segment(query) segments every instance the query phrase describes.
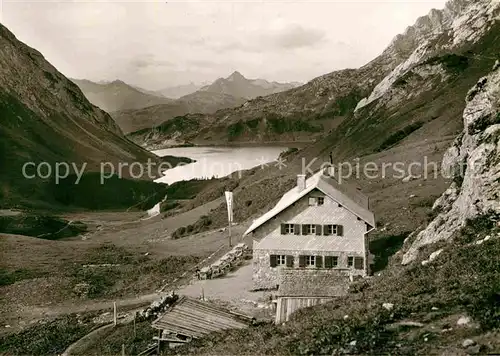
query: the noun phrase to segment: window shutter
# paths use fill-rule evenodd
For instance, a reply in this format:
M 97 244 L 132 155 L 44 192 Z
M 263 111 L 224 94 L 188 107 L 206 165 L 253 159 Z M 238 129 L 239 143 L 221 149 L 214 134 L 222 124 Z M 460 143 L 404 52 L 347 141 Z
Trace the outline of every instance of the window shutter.
M 302 235 L 306 235 L 306 225 L 301 225 L 302 233 Z
M 347 261 L 348 267 L 353 267 L 353 263 L 354 257 L 350 256 L 348 256 L 348 260 Z
M 327 268 L 332 268 L 333 266 L 333 257 L 331 256 L 325 256 L 324 261 L 324 267 Z
M 299 257 L 299 267 L 305 267 L 305 256 L 301 255 Z
M 270 267 L 276 267 L 277 265 L 277 256 L 275 255 L 270 255 Z
M 344 236 L 343 225 L 337 225 L 337 235 L 340 236 Z
M 315 256 L 315 262 L 316 268 L 322 268 L 323 264 L 323 257 L 321 256 Z
M 281 233 L 282 235 L 286 233 L 285 230 L 286 232 L 285 228 L 285 224 L 281 224 Z
M 328 232 L 327 227 L 329 225 L 323 225 L 322 228 L 323 226 L 323 231 L 322 229 L 323 235 L 327 236 L 325 235 L 327 235 L 327 230 Z
M 301 225 L 299 224 L 295 224 L 294 229 L 295 236 L 296 235 L 300 235 L 301 233 Z
M 316 235 L 322 235 L 322 225 L 316 225 Z
M 365 267 L 363 265 L 364 260 L 363 257 L 355 257 L 354 260 L 354 265 L 355 269 L 361 270 Z
M 287 255 L 286 258 L 286 267 L 293 267 L 294 257 L 291 255 Z

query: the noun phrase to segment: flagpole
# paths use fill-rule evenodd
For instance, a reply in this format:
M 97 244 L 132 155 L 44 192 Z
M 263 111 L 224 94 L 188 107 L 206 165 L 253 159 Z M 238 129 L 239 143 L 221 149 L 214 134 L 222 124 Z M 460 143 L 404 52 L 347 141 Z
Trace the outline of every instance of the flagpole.
M 231 228 L 233 217 L 233 193 L 226 190 L 225 194 L 228 212 L 228 230 L 229 234 L 228 238 L 229 242 L 229 247 L 232 247 L 232 237 Z
M 232 223 L 233 222 L 229 221 L 229 225 L 228 229 L 229 233 L 229 247 L 232 247 L 232 240 L 231 227 Z

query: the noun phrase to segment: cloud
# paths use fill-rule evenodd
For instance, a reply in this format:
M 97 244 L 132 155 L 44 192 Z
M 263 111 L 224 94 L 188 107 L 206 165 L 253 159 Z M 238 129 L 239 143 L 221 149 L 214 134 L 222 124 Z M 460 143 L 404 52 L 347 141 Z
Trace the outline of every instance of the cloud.
M 264 41 L 268 43 L 268 45 L 278 48 L 285 49 L 292 49 L 310 47 L 326 42 L 325 32 L 317 29 L 304 27 L 298 24 L 289 24 L 266 35 L 262 36 Z
M 222 36 L 215 40 L 203 40 L 203 45 L 212 50 L 219 52 L 230 52 L 265 53 L 278 52 L 296 49 L 318 47 L 322 44 L 326 44 L 328 40 L 324 31 L 313 28 L 305 27 L 295 23 L 288 24 L 281 21 L 276 21 L 266 27 L 255 28 L 237 29 L 231 36 Z
M 312 2 L 308 0 L 280 1 L 180 1 L 167 2 L 154 0 L 149 1 L 91 0 L 82 1 L 4 0 L 2 23 L 15 33 L 19 39 L 36 48 L 57 68 L 68 76 L 96 80 L 113 80 L 117 78 L 151 89 L 192 82 L 211 81 L 237 70 L 247 77 L 281 81 L 305 81 L 337 69 L 362 65 L 379 54 L 395 35 L 433 7 L 442 7 L 444 0 L 375 0 L 353 1 L 337 0 Z
M 156 59 L 153 55 L 142 55 L 131 60 L 129 64 L 132 69 L 139 70 L 147 69 L 151 67 L 154 68 L 163 67 L 173 68 L 176 64 L 167 60 Z

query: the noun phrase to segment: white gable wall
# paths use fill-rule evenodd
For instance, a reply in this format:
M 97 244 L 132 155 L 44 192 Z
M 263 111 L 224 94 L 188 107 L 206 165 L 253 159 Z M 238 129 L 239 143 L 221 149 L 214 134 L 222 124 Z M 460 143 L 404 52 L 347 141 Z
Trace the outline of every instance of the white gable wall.
M 279 283 L 279 270 L 284 267 L 270 267 L 270 255 L 291 255 L 295 257 L 295 268 L 298 268 L 298 255 L 338 256 L 339 262 L 337 269 L 347 269 L 347 256 L 360 256 L 366 259 L 365 237 L 367 232 L 367 226 L 365 222 L 330 198 L 318 190 L 314 190 L 308 194 L 270 220 L 257 228 L 253 233 L 254 240 L 253 247 L 253 274 L 254 288 L 258 289 L 275 288 Z M 343 225 L 343 236 L 303 235 L 281 235 L 281 223 L 302 224 L 318 224 L 322 225 L 329 224 Z M 324 206 L 309 206 L 309 197 L 316 197 L 325 196 Z M 366 275 L 366 270 L 352 270 L 353 274 Z

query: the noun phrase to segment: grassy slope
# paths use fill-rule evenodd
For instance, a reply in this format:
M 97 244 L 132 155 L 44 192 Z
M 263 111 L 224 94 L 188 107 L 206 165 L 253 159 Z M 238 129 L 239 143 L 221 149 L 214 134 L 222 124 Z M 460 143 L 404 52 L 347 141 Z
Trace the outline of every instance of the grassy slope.
M 408 354 L 436 352 L 443 348 L 458 352 L 463 338 L 471 336 L 484 344 L 477 348 L 482 352 L 500 351 L 499 339 L 489 333 L 499 327 L 497 320 L 499 314 L 498 293 L 500 286 L 496 281 L 500 280 L 499 272 L 493 265 L 500 248 L 498 239 L 479 246 L 468 244 L 471 239 L 478 239 L 488 234 L 497 235 L 498 229 L 471 222 L 469 228 L 459 233 L 456 243 L 447 247 L 439 259 L 428 267 L 389 268 L 381 277 L 371 280 L 349 296 L 350 304 L 342 300 L 298 313 L 291 323 L 277 328 L 272 325 L 210 337 L 183 349 L 182 353 L 229 354 L 331 354 L 336 352 L 367 353 L 388 353 Z M 435 87 L 433 91 L 414 97 L 392 111 L 384 108 L 373 111 L 374 105 L 365 108 L 360 115 L 351 115 L 328 137 L 297 155 L 296 161 L 303 156 L 326 158 L 332 148 L 336 159 L 345 159 L 368 154 L 374 159 L 405 157 L 398 146 L 407 151 L 412 143 L 425 139 L 439 143 L 440 135 L 454 135 L 460 130 L 465 94 L 493 65 L 500 41 L 500 28 L 497 24 L 481 42 L 470 48 L 464 48 L 462 55 L 468 57 L 468 66 L 461 66 L 449 81 Z M 421 214 L 429 213 L 427 196 L 439 194 L 446 184 L 439 184 L 433 189 L 435 182 L 427 181 L 420 190 L 417 183 L 408 185 L 411 192 L 418 192 L 419 202 L 412 203 L 413 209 Z M 465 328 L 443 333 L 462 314 L 470 314 L 481 328 Z M 394 197 L 395 187 L 388 183 L 393 192 L 390 196 L 395 209 L 376 216 L 379 221 L 398 221 L 394 212 L 404 209 L 403 203 Z M 385 242 L 381 238 L 378 243 L 380 269 L 384 266 L 388 257 L 383 248 Z M 416 328 L 398 326 L 398 322 L 407 319 L 422 322 L 425 326 Z M 256 174 L 261 179 L 262 195 L 277 191 L 275 187 L 266 188 L 267 180 Z M 386 145 L 395 147 L 385 154 L 370 154 Z M 388 239 L 400 247 L 406 233 Z M 388 312 L 380 306 L 385 302 L 396 303 L 393 312 Z M 421 121 L 425 124 L 415 131 L 404 128 Z M 276 177 L 291 172 L 292 168 L 285 172 L 270 172 Z M 241 202 L 245 193 L 240 191 L 235 200 Z M 436 61 L 446 60 L 446 55 L 432 59 Z M 437 149 L 437 157 L 441 154 L 447 146 Z M 410 214 L 405 219 L 414 219 L 419 214 Z M 348 345 L 356 339 L 356 346 Z M 284 191 L 288 188 L 284 186 L 278 189 Z M 374 187 L 365 186 L 371 192 Z M 344 321 L 344 315 L 350 316 Z
M 500 49 L 500 25 L 496 24 L 482 40 L 473 46 L 463 47 L 461 55 L 468 58 L 467 66 L 461 65 L 457 73 L 453 67 L 448 81 L 435 82 L 432 89 L 413 96 L 397 106 L 381 106 L 376 108 L 376 101 L 355 114 L 350 110 L 339 126 L 323 139 L 287 157 L 287 167 L 281 170 L 271 167 L 263 170 L 255 169 L 243 177 L 235 191 L 235 209 L 237 221 L 242 221 L 263 212 L 272 207 L 283 194 L 295 184 L 294 176 L 313 159 L 318 159 L 313 167 L 317 169 L 321 163 L 328 162 L 328 156 L 332 151 L 335 162 L 349 161 L 360 156 L 362 161 L 373 161 L 380 166 L 387 162 L 403 162 L 422 161 L 425 155 L 429 161 L 440 162 L 444 151 L 448 148 L 450 142 L 462 128 L 462 114 L 465 104 L 465 97 L 468 91 L 480 77 L 488 73 L 495 62 L 494 58 Z M 413 230 L 424 222 L 429 209 L 414 206 L 408 203 L 408 195 L 415 194 L 422 199 L 440 194 L 448 186 L 441 178 L 429 180 L 419 180 L 403 186 L 400 181 L 388 179 L 374 180 L 361 179 L 357 182 L 366 194 L 370 196 L 378 221 L 393 221 L 397 216 L 402 226 L 390 232 L 396 234 Z M 221 206 L 209 215 L 214 227 L 225 225 L 225 205 Z M 447 58 L 444 53 L 432 60 L 436 62 Z
M 45 60 L 41 54 L 17 40 L 5 27 L 0 26 L 0 42 L 9 50 L 1 60 L 3 74 L 0 88 L 0 115 L 2 122 L 0 129 L 0 206 L 5 207 L 17 206 L 47 209 L 60 205 L 54 195 L 53 177 L 48 179 L 28 179 L 23 176 L 22 167 L 27 162 L 41 163 L 46 161 L 54 169 L 56 162 L 75 163 L 79 168 L 86 163 L 86 173 L 99 172 L 101 162 L 110 162 L 115 168 L 120 163 L 145 163 L 150 159 L 154 162 L 159 162 L 158 158 L 125 138 L 110 116 L 88 102 L 78 87 L 67 79 Z M 120 200 L 116 201 L 122 188 L 134 186 L 133 191 L 145 191 L 137 195 L 138 199 L 152 190 L 162 190 L 164 186 L 147 182 L 115 181 L 107 187 L 108 194 L 94 197 L 108 207 L 113 205 L 122 206 Z M 98 184 L 84 186 L 79 192 L 77 185 L 73 190 L 78 195 L 91 195 Z M 130 177 L 128 170 L 124 170 L 123 178 Z M 13 75 L 13 73 L 24 73 L 21 77 Z M 87 177 L 87 182 L 93 179 Z
M 150 293 L 182 274 L 186 270 L 192 267 L 200 260 L 200 256 L 170 256 L 159 258 L 143 254 L 147 248 L 122 247 L 109 243 L 81 243 L 67 240 L 57 241 L 50 241 L 19 236 L 9 238 L 2 242 L 2 247 L 13 248 L 18 243 L 17 252 L 37 254 L 31 260 L 31 264 L 27 265 L 22 256 L 15 256 L 11 253 L 0 265 L 0 284 L 6 297 L 12 297 L 18 291 L 25 291 L 26 284 L 31 283 L 35 286 L 32 294 L 21 299 L 23 303 L 37 305 L 36 300 L 43 301 L 51 300 L 56 303 L 71 301 L 104 298 L 117 298 L 137 295 L 141 293 Z M 36 288 L 40 283 L 52 286 L 51 291 Z M 85 265 L 99 265 L 96 267 L 82 267 Z M 80 289 L 78 284 L 84 284 Z
M 79 315 L 69 315 L 58 319 L 44 323 L 39 323 L 17 334 L 4 338 L 0 338 L 0 355 L 57 355 L 62 353 L 71 344 L 91 331 L 95 326 L 91 321 L 92 315 L 83 317 Z

